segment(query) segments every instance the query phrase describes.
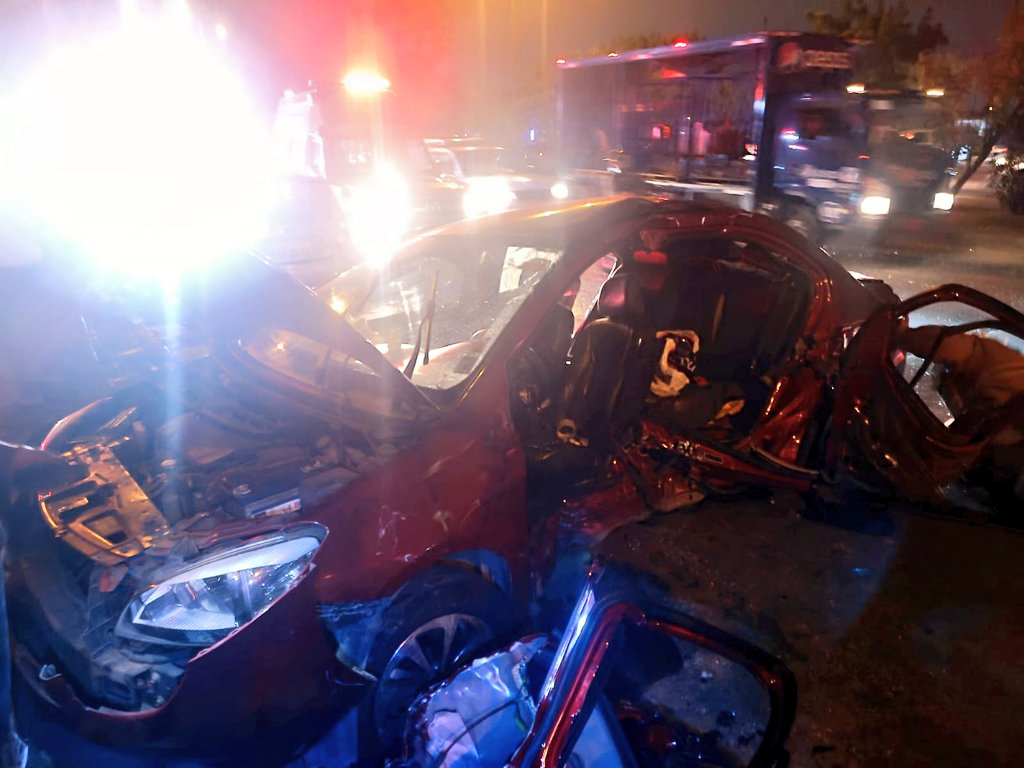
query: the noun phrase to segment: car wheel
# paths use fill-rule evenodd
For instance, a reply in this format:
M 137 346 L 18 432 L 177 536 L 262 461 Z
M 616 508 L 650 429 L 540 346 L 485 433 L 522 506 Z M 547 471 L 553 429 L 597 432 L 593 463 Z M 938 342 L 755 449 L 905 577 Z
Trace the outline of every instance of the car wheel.
M 801 204 L 792 204 L 786 207 L 783 219 L 785 224 L 818 245 L 820 238 L 820 226 L 814 213 L 808 206 Z
M 473 659 L 492 650 L 508 637 L 515 625 L 514 612 L 508 610 L 509 598 L 499 588 L 476 573 L 468 571 L 464 573 L 441 573 L 429 576 L 424 584 L 397 598 L 383 615 L 380 629 L 367 668 L 378 678 L 372 697 L 372 722 L 381 746 L 388 749 L 398 742 L 414 699 L 431 685 L 443 680 Z

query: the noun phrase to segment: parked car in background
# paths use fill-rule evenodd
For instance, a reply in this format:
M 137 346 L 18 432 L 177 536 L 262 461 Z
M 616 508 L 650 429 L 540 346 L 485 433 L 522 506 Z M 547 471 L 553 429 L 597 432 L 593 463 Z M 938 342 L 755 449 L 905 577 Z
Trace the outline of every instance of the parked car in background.
M 275 123 L 279 166 L 297 175 L 319 177 L 330 183 L 340 200 L 346 218 L 347 236 L 358 259 L 379 262 L 389 257 L 402 241 L 417 232 L 462 218 L 464 189 L 456 180 L 439 178 L 422 138 L 401 127 L 403 121 L 391 116 L 393 95 L 386 80 L 362 71 L 340 83 L 333 82 L 296 91 L 286 91 L 279 102 Z
M 1003 155 L 995 166 L 990 183 L 1002 207 L 1014 214 L 1024 213 L 1024 155 L 1018 154 Z
M 359 259 L 351 240 L 347 220 L 342 205 L 341 191 L 332 186 L 327 179 L 319 176 L 292 175 L 279 179 L 275 184 L 263 236 L 252 246 L 258 255 L 286 271 L 308 286 L 317 287 L 356 263 Z
M 473 139 L 433 140 L 427 140 L 428 150 L 442 178 L 453 179 L 465 185 L 464 213 L 471 217 L 502 212 L 514 207 L 538 203 L 545 203 L 567 198 L 570 193 L 568 184 L 554 175 L 541 173 L 534 169 L 525 169 L 510 161 L 511 154 L 502 147 L 486 144 Z
M 543 567 L 545 553 L 529 546 L 531 525 L 567 526 L 592 537 L 653 508 L 673 509 L 718 491 L 761 485 L 838 498 L 867 489 L 933 504 L 982 452 L 987 435 L 951 431 L 923 405 L 891 340 L 903 306 L 883 283 L 853 275 L 782 223 L 724 206 L 622 196 L 557 204 L 455 223 L 415 239 L 383 268 L 364 261 L 313 293 L 265 264 L 242 258 L 216 265 L 179 289 L 180 301 L 148 375 L 55 423 L 42 445 L 81 472 L 81 481 L 41 478 L 8 523 L 15 663 L 27 683 L 88 738 L 150 747 L 256 749 L 334 717 L 351 691 L 359 692 L 367 728 L 387 744 L 395 743 L 415 694 L 516 633 L 534 572 Z M 1024 318 L 998 302 L 965 289 L 947 288 L 916 302 L 960 301 L 990 312 L 992 326 L 1022 334 Z M 688 339 L 696 360 L 686 386 L 669 398 L 654 393 L 654 380 L 682 381 L 662 365 L 684 357 L 675 337 Z
M 990 163 L 999 166 L 1005 165 L 1008 159 L 1008 148 L 1006 145 L 996 144 L 991 150 L 985 160 L 986 163 Z

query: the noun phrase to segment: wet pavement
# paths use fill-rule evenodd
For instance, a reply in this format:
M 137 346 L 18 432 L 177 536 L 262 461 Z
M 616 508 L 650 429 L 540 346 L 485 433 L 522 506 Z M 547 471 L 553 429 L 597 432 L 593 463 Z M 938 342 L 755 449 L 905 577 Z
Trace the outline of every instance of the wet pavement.
M 770 500 L 713 502 L 622 528 L 603 543 L 604 553 L 659 575 L 688 610 L 779 655 L 793 669 L 799 684 L 798 716 L 789 744 L 794 766 L 820 767 L 1010 765 L 1015 761 L 1020 737 L 1020 713 L 1024 699 L 1024 600 L 1024 534 L 895 508 L 884 516 L 861 521 L 860 531 L 805 518 L 803 503 L 794 496 Z

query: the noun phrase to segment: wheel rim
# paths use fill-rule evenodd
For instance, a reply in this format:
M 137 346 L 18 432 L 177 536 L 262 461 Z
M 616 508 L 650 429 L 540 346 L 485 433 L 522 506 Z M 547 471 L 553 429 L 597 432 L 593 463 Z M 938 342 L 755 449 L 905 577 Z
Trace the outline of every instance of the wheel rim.
M 415 697 L 431 684 L 439 681 L 457 669 L 460 665 L 494 640 L 494 633 L 482 619 L 466 614 L 446 614 L 423 624 L 407 636 L 395 650 L 379 678 L 375 706 L 375 717 L 380 736 L 397 735 Z

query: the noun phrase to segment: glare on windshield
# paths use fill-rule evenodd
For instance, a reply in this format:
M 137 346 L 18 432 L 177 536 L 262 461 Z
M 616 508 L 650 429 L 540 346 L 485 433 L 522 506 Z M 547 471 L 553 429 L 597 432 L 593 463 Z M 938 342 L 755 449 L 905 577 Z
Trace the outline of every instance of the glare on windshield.
M 428 250 L 411 254 L 379 271 L 367 265 L 354 269 L 338 278 L 326 290 L 328 301 L 396 367 L 409 372 L 412 355 L 418 356 L 409 374 L 414 384 L 431 389 L 448 389 L 458 385 L 471 373 L 541 277 L 561 258 L 563 252 L 537 245 L 498 240 L 483 242 L 437 237 Z

